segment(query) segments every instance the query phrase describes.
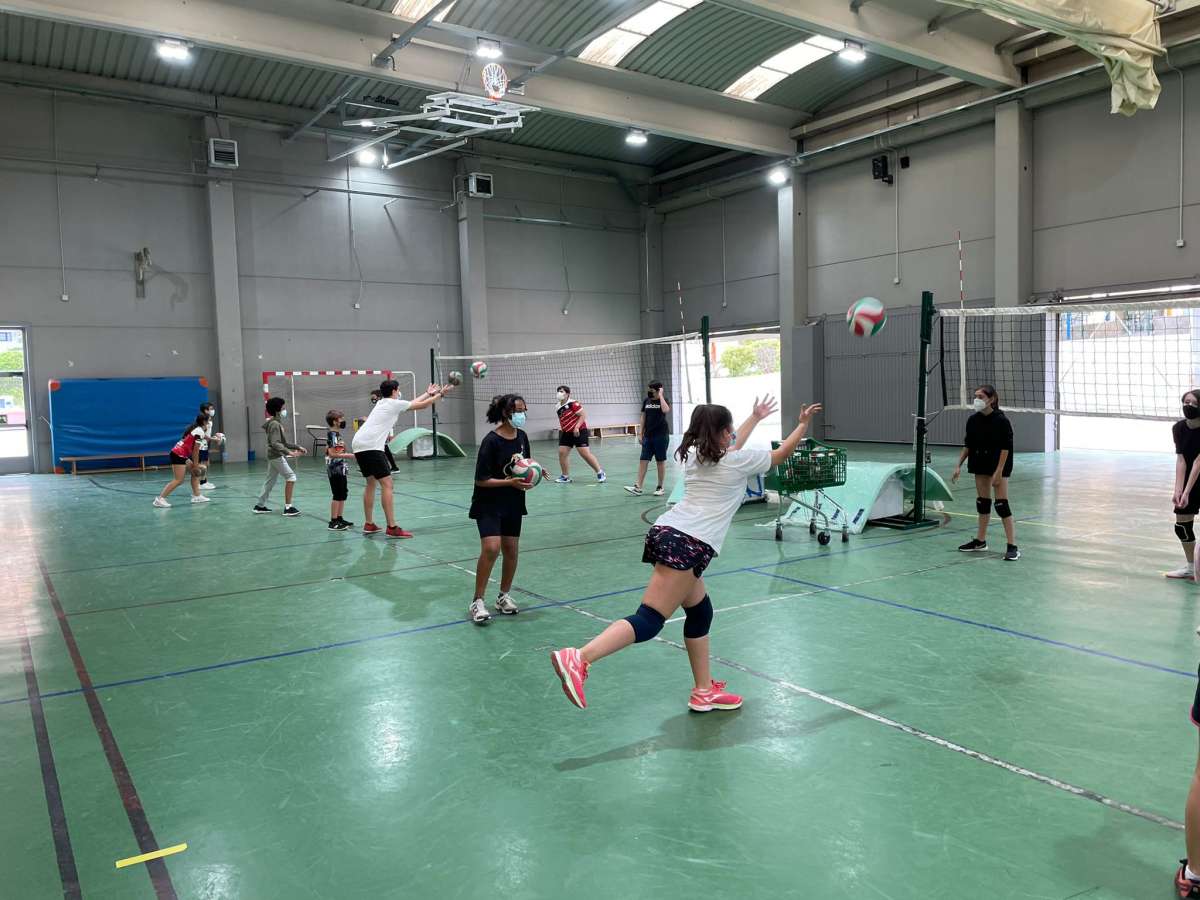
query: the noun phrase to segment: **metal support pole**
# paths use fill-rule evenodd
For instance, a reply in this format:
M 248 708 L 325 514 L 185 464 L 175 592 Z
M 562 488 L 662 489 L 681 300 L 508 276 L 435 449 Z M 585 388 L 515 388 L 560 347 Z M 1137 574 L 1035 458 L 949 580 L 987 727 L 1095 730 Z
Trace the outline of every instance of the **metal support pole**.
M 912 517 L 915 524 L 925 522 L 925 485 L 927 420 L 928 353 L 932 338 L 932 328 L 934 313 L 933 292 L 925 291 L 922 296 L 916 428 L 916 448 L 914 498 Z
M 712 404 L 711 375 L 710 322 L 708 315 L 702 317 L 701 322 L 701 336 L 704 358 L 705 396 L 705 404 Z
M 436 402 L 430 406 L 432 423 L 433 445 L 433 458 L 437 459 L 438 453 L 438 408 Z M 435 348 L 430 348 L 430 361 L 431 383 L 442 384 L 436 366 L 436 355 Z

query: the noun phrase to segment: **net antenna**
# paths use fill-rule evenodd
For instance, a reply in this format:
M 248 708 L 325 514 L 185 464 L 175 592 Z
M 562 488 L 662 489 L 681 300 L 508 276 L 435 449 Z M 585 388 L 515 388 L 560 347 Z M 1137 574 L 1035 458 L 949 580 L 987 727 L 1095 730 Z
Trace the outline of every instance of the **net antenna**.
M 1003 409 L 1010 412 L 1165 421 L 1178 420 L 1179 397 L 1196 386 L 1199 357 L 1193 350 L 1194 335 L 1200 336 L 1200 285 L 1180 285 L 1164 290 L 1143 291 L 1152 298 L 1126 302 L 1064 302 L 1001 308 L 941 309 L 943 381 L 958 384 L 957 396 L 946 394 L 946 408 L 970 409 L 973 385 L 994 384 L 1000 396 Z M 1105 299 L 1111 295 L 1102 293 L 1082 296 Z M 951 329 L 954 339 L 946 341 L 945 329 Z
M 400 383 L 400 394 L 410 399 L 417 395 L 416 377 L 414 372 L 391 370 L 355 369 L 351 370 L 323 370 L 265 371 L 261 372 L 264 404 L 272 395 L 287 397 L 294 443 L 300 445 L 299 433 L 303 430 L 309 438 L 319 435 L 322 440 L 327 427 L 325 416 L 330 409 L 341 409 L 350 421 L 365 418 L 370 412 L 370 394 L 382 380 L 395 379 Z M 413 411 L 413 426 L 418 427 L 418 414 Z

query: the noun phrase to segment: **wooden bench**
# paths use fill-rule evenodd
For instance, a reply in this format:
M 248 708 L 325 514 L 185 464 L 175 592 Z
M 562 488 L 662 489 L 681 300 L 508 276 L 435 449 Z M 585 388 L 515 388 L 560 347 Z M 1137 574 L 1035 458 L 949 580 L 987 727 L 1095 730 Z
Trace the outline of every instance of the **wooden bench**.
M 589 426 L 588 431 L 590 437 L 601 443 L 605 437 L 627 437 L 640 438 L 640 423 L 625 423 L 627 424 Z M 561 435 L 562 431 L 558 429 L 556 434 Z
M 78 456 L 63 456 L 59 458 L 60 463 L 69 463 L 71 467 L 71 472 L 73 476 L 78 474 L 77 467 L 78 463 L 95 461 L 112 460 L 139 459 L 140 467 L 109 467 L 86 470 L 90 472 L 112 472 L 156 470 L 161 467 L 155 465 L 147 466 L 146 457 L 159 457 L 167 455 L 160 448 L 151 451 L 125 452 L 98 455 Z

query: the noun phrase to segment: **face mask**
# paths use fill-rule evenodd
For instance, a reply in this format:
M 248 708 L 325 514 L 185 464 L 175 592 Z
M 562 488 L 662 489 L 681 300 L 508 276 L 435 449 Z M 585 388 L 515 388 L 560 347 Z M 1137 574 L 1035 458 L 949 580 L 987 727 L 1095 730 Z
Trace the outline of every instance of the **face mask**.
M 1192 405 L 1183 405 L 1183 415 L 1188 419 L 1194 419 L 1200 416 L 1200 407 Z
M 976 412 L 981 412 L 987 408 L 987 402 L 980 398 L 975 398 L 973 402 L 973 407 Z
M 514 412 L 511 417 L 511 421 L 512 425 L 518 428 L 524 427 L 526 420 L 526 412 Z
M 736 432 L 731 432 L 730 439 L 730 445 L 732 446 L 737 443 L 737 437 Z
M 282 410 L 280 414 L 281 418 L 285 418 L 285 420 L 288 416 L 288 412 L 286 409 Z
M 209 417 L 211 419 L 215 419 L 215 410 L 207 410 L 206 413 Z
M 337 424 L 338 429 L 345 429 L 347 424 L 345 420 L 340 420 Z
M 559 391 L 556 395 L 558 401 L 561 402 L 565 401 L 567 397 L 566 393 Z

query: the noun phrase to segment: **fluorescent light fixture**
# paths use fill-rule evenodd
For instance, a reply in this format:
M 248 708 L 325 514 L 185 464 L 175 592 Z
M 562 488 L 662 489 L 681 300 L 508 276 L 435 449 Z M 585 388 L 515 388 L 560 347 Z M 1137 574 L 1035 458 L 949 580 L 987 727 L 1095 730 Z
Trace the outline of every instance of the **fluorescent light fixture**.
M 476 56 L 483 59 L 496 60 L 502 58 L 503 54 L 501 45 L 498 41 L 481 37 L 477 39 Z
M 635 146 L 643 146 L 647 144 L 648 140 L 648 136 L 645 131 L 638 129 L 631 129 L 627 134 L 625 139 L 627 144 Z
M 615 67 L 631 51 L 649 36 L 680 15 L 699 4 L 703 0 L 660 0 L 591 41 L 579 55 L 580 59 Z
M 1200 284 L 1192 284 L 1184 283 L 1157 288 L 1133 289 L 1070 295 L 1066 295 L 1061 299 L 1068 301 L 1118 299 L 1149 295 L 1161 295 L 1195 291 L 1200 289 Z
M 417 20 L 424 17 L 440 0 L 398 0 L 392 10 L 393 15 L 410 20 Z M 444 20 L 447 14 L 455 7 L 453 3 L 435 16 L 434 21 L 440 22 Z
M 155 48 L 159 57 L 169 62 L 184 62 L 190 58 L 190 49 L 188 43 L 177 39 L 163 38 L 156 42 Z
M 769 182 L 773 185 L 781 186 L 787 182 L 789 177 L 787 169 L 783 166 L 779 166 L 770 170 L 767 177 Z
M 843 49 L 838 54 L 840 59 L 847 62 L 858 63 L 865 61 L 867 55 L 862 45 L 846 39 Z
M 370 149 L 365 149 L 360 151 L 356 155 L 356 159 L 359 164 L 363 166 L 371 166 L 376 164 L 380 160 L 375 151 Z
M 845 42 L 820 35 L 815 35 L 776 54 L 747 72 L 725 89 L 724 93 L 750 100 L 756 99 L 781 81 L 796 72 L 837 52 L 844 50 Z

